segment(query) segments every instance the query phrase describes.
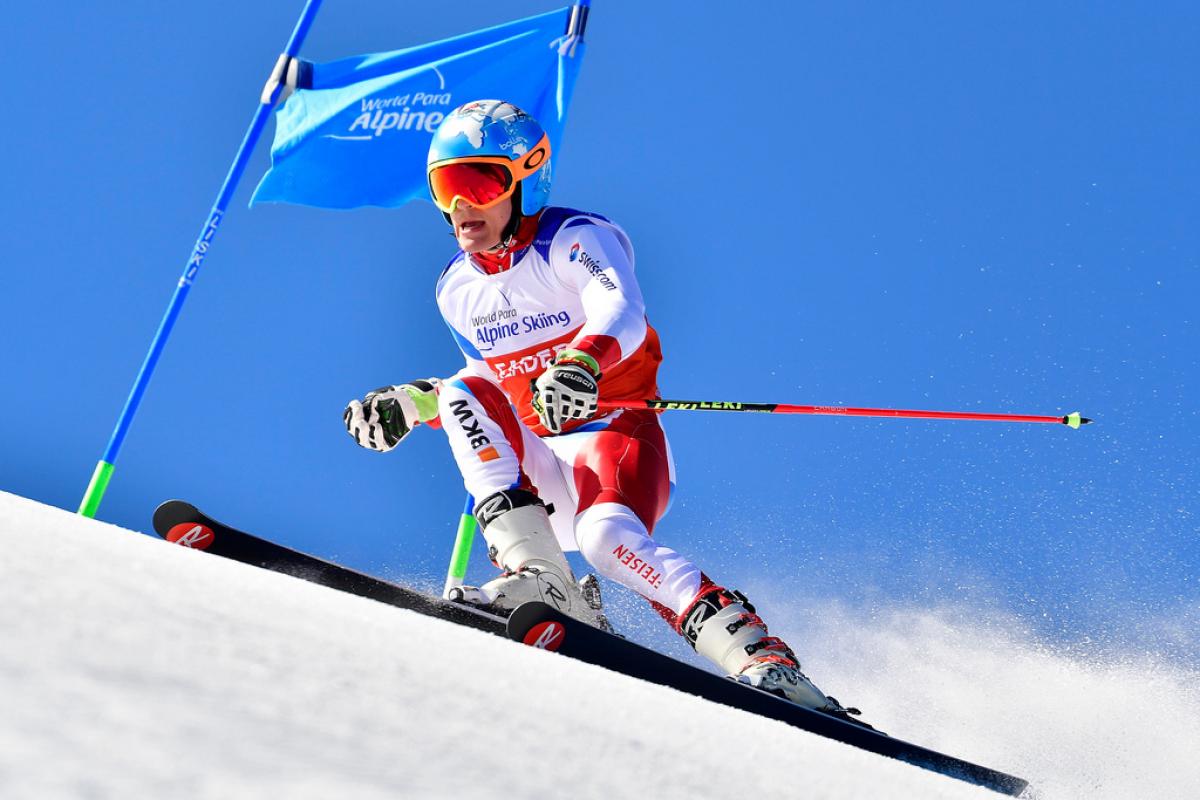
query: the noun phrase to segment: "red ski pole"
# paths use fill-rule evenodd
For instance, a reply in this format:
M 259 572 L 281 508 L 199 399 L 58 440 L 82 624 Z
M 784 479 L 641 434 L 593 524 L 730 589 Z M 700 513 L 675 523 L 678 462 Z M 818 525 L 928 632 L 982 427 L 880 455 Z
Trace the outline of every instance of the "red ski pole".
M 700 410 L 869 417 L 998 421 L 1029 423 L 1052 423 L 1063 424 L 1075 429 L 1092 421 L 1077 412 L 1065 415 L 1030 415 L 897 409 L 783 404 L 779 403 L 761 403 L 725 402 L 649 399 L 645 400 L 631 400 L 599 401 L 598 408 L 602 410 L 624 409 L 648 409 L 657 411 L 676 410 Z

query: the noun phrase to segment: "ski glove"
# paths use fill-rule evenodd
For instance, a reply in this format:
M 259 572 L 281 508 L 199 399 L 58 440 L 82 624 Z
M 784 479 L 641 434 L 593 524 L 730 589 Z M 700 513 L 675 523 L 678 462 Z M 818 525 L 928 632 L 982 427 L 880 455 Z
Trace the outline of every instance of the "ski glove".
M 437 399 L 438 379 L 433 378 L 396 386 L 382 387 L 367 394 L 362 401 L 352 400 L 344 411 L 343 418 L 348 432 L 360 446 L 380 452 L 390 451 L 421 422 L 430 422 L 438 416 Z
M 588 419 L 596 413 L 599 391 L 600 368 L 595 359 L 580 351 L 567 349 L 560 352 L 551 366 L 532 383 L 532 406 L 544 427 L 554 434 L 561 433 L 565 424 L 574 419 Z

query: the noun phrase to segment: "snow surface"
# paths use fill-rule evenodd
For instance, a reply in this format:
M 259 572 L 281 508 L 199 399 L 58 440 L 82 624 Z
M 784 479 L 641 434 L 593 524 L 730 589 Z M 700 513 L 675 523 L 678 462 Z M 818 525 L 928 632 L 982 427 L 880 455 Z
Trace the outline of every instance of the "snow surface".
M 778 724 L 474 631 L 190 550 L 0 492 L 0 704 L 0 798 L 518 797 L 657 798 L 967 798 L 999 795 Z M 1027 777 L 1039 798 L 1200 798 L 1200 703 L 1195 670 L 1146 659 L 1090 664 L 1049 650 L 995 621 L 974 622 L 949 612 L 899 611 L 885 619 L 858 619 L 851 610 L 832 608 L 825 616 L 831 647 L 821 672 L 850 687 L 872 720 L 899 736 Z

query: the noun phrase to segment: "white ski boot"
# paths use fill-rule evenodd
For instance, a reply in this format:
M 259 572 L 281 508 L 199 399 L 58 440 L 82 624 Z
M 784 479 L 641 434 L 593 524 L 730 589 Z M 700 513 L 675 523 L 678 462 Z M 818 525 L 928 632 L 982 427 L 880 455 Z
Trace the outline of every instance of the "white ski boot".
M 530 491 L 517 489 L 498 492 L 486 498 L 476 506 L 474 513 L 488 546 L 488 555 L 492 562 L 504 571 L 502 575 L 478 587 L 465 586 L 451 590 L 450 599 L 474 604 L 503 615 L 508 615 L 520 605 L 530 601 L 544 602 L 582 621 L 605 630 L 612 630 L 603 614 L 598 581 L 591 575 L 577 582 L 553 532 L 545 504 Z
M 769 636 L 765 624 L 742 593 L 710 585 L 681 616 L 679 631 L 698 653 L 713 662 L 733 679 L 779 696 L 799 705 L 866 727 L 872 727 L 850 716 L 860 713 L 857 709 L 843 707 L 837 700 L 824 694 L 805 676 L 793 651 L 780 638 Z

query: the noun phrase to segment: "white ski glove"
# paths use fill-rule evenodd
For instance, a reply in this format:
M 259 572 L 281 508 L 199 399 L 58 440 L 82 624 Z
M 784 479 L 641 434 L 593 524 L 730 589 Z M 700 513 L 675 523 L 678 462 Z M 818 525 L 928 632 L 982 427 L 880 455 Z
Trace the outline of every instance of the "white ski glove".
M 552 365 L 532 383 L 532 406 L 544 427 L 554 434 L 561 433 L 565 424 L 571 420 L 591 418 L 596 412 L 598 404 L 600 369 L 595 359 L 583 352 L 569 349 L 560 352 Z
M 438 379 L 433 378 L 402 385 L 383 387 L 367 394 L 362 401 L 352 400 L 344 411 L 343 418 L 348 432 L 360 446 L 380 452 L 390 451 L 421 422 L 429 422 L 438 417 L 437 399 Z

